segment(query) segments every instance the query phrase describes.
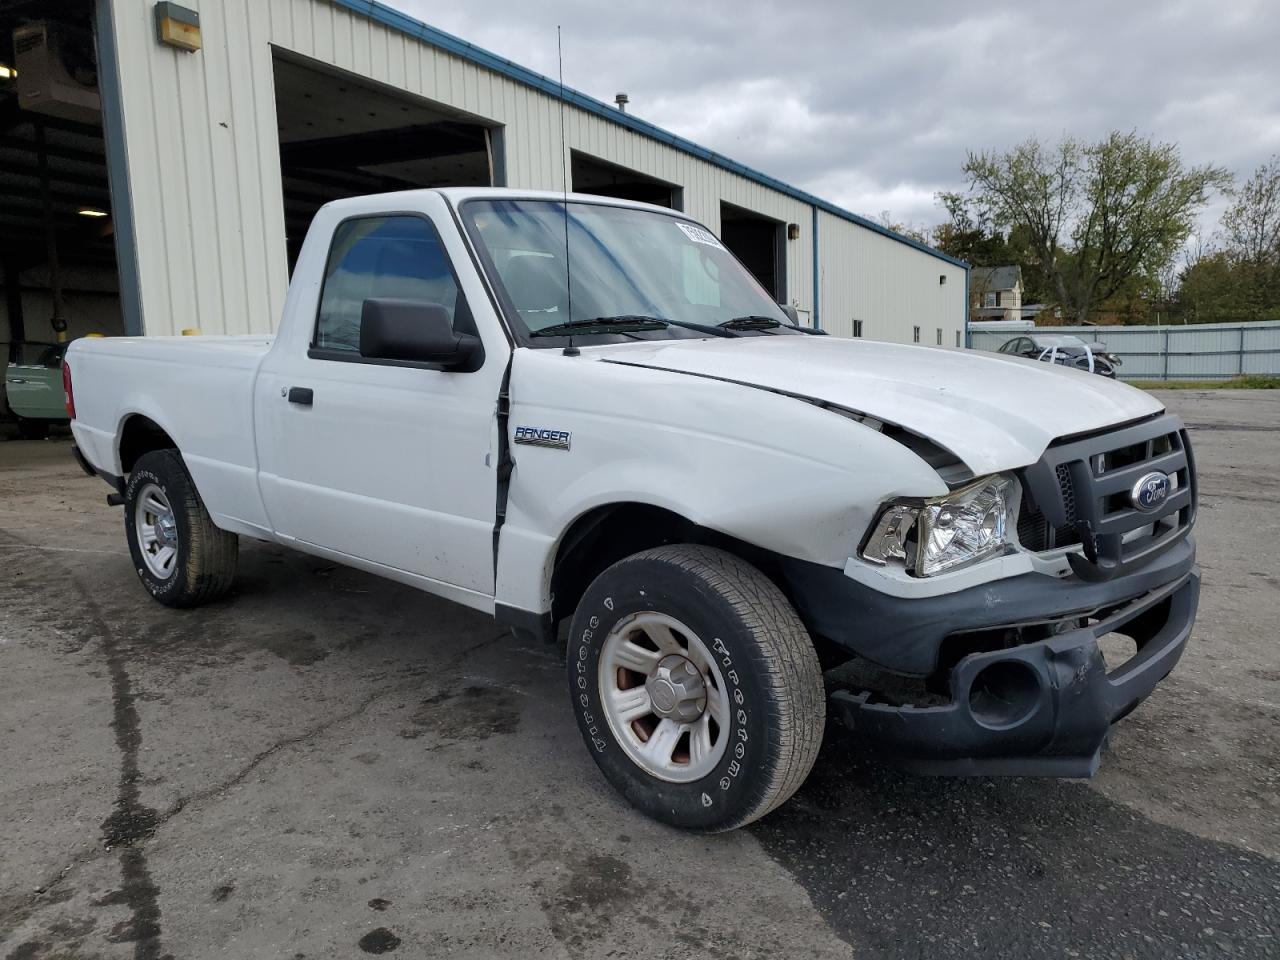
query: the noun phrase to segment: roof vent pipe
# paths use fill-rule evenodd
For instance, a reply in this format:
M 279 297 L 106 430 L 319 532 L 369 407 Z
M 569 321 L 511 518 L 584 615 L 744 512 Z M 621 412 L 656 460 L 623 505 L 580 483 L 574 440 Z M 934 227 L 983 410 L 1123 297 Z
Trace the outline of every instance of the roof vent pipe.
M 628 95 L 624 92 L 620 92 L 616 94 L 614 99 L 618 109 L 622 112 L 626 112 L 626 106 L 630 101 Z

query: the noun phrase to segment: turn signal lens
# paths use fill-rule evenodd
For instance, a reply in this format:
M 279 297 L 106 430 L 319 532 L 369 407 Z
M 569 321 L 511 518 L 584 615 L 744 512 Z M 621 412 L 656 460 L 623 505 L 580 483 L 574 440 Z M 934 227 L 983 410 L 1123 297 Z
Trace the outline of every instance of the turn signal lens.
M 908 536 L 912 534 L 918 513 L 918 507 L 903 505 L 896 505 L 888 508 L 882 513 L 878 522 L 863 551 L 863 558 L 883 565 L 890 560 L 896 560 L 906 563 L 908 556 Z

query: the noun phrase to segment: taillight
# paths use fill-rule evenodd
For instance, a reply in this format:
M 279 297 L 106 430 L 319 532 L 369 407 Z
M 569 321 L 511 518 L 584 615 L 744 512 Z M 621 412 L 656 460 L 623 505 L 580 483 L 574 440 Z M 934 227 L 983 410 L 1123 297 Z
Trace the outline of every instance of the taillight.
M 64 361 L 62 369 L 62 376 L 64 389 L 66 409 L 70 419 L 74 420 L 76 416 L 71 370 L 69 364 Z

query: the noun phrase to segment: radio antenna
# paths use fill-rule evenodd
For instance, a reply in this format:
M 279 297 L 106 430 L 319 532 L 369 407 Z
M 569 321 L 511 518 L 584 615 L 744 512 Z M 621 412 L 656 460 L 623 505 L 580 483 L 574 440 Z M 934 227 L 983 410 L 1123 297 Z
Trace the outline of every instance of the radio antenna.
M 565 121 L 565 102 L 561 26 L 557 24 L 557 47 L 559 82 L 559 111 L 562 178 L 562 204 L 565 246 L 565 265 L 567 300 L 566 304 L 568 315 L 565 322 L 572 322 L 572 297 L 569 226 Z M 562 354 L 568 356 L 580 356 L 580 351 L 573 343 L 573 335 L 570 331 L 569 341 Z

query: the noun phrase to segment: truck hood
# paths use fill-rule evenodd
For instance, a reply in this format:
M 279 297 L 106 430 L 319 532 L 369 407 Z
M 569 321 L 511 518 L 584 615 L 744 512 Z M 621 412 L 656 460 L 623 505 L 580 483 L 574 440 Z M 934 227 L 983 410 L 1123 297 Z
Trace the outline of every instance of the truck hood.
M 1017 468 L 1036 462 L 1053 439 L 1097 430 L 1162 412 L 1162 405 L 1145 392 L 1102 377 L 1036 361 L 976 351 L 943 349 L 827 337 L 765 336 L 754 338 L 678 340 L 584 348 L 583 354 L 604 361 L 718 379 L 832 404 L 917 433 L 954 454 L 976 475 Z

